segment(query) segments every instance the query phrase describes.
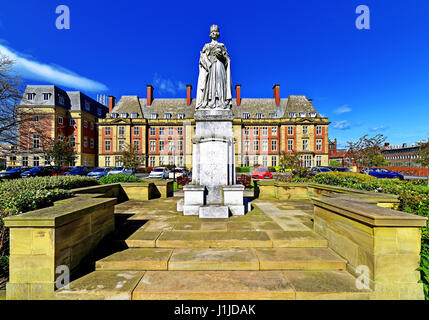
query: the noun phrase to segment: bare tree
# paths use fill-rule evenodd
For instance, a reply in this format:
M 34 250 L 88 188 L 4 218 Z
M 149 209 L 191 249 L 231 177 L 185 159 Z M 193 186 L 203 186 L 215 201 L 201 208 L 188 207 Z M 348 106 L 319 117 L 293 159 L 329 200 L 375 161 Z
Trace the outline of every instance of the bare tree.
M 0 143 L 8 143 L 16 145 L 17 141 L 17 133 L 19 121 L 18 110 L 18 105 L 23 93 L 23 84 L 20 78 L 12 74 L 12 67 L 14 62 L 5 56 L 0 56 Z
M 385 141 L 387 137 L 381 134 L 379 134 L 374 137 L 370 138 L 366 135 L 362 137 L 356 142 L 347 142 L 348 146 L 348 152 L 352 157 L 356 164 L 358 168 L 375 166 L 384 165 L 384 159 L 381 154 L 382 146 Z

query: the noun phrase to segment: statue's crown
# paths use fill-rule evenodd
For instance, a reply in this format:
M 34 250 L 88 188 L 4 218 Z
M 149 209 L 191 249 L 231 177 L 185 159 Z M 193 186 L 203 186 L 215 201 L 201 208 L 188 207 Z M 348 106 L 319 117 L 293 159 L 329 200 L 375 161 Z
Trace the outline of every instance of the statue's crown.
M 210 32 L 217 31 L 219 31 L 219 27 L 216 25 L 212 25 L 210 28 Z

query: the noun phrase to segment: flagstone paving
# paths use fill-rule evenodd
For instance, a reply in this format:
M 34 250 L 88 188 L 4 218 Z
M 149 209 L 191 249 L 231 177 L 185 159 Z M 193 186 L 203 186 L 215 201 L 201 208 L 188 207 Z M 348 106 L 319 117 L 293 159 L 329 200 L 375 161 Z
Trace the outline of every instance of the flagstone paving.
M 72 282 L 69 289 L 56 291 L 58 299 L 210 299 L 218 300 L 231 299 L 369 299 L 370 292 L 356 289 L 356 279 L 345 270 L 347 262 L 328 247 L 328 241 L 313 231 L 313 204 L 307 200 L 292 201 L 258 200 L 252 202 L 253 209 L 244 216 L 235 216 L 228 219 L 200 219 L 196 216 L 184 216 L 175 210 L 179 197 L 146 201 L 130 201 L 117 205 L 115 209 L 117 224 L 116 230 L 104 243 L 110 250 L 96 254 L 95 271 Z

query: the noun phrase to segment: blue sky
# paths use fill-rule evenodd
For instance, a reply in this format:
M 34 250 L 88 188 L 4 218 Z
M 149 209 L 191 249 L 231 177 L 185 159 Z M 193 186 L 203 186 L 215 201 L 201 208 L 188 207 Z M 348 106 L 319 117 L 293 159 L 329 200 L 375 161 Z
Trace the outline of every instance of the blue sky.
M 208 39 L 210 24 L 219 24 L 221 31 L 221 42 L 225 43 L 231 56 L 233 84 L 242 84 L 242 97 L 272 97 L 272 85 L 277 83 L 281 84 L 281 97 L 301 93 L 312 99 L 317 110 L 331 120 L 330 139 L 338 138 L 340 146 L 365 134 L 384 133 L 392 144 L 410 143 L 427 138 L 429 133 L 428 99 L 429 85 L 429 2 L 424 0 L 393 1 L 381 0 L 347 0 L 255 1 L 79 1 L 23 0 L 19 1 L 3 1 L 0 10 L 0 51 L 11 55 L 19 62 L 17 70 L 29 84 L 56 84 L 65 89 L 78 89 L 95 98 L 99 94 L 146 96 L 146 84 L 154 84 L 156 97 L 185 97 L 185 84 L 192 83 L 194 97 L 197 82 L 199 52 Z M 59 30 L 55 27 L 56 7 L 62 4 L 69 6 L 71 15 L 70 30 Z M 368 5 L 371 15 L 370 30 L 359 30 L 355 27 L 356 7 L 361 4 Z

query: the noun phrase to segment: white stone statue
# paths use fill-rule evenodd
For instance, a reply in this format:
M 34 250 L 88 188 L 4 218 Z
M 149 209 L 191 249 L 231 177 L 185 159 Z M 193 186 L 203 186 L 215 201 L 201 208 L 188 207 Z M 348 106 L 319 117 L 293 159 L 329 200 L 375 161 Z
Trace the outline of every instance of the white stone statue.
M 196 109 L 231 109 L 232 91 L 230 61 L 230 57 L 224 44 L 216 42 L 220 35 L 218 25 L 213 25 L 210 29 L 210 37 L 213 42 L 205 44 L 205 45 L 201 53 L 199 65 L 199 74 L 197 94 L 197 100 Z

